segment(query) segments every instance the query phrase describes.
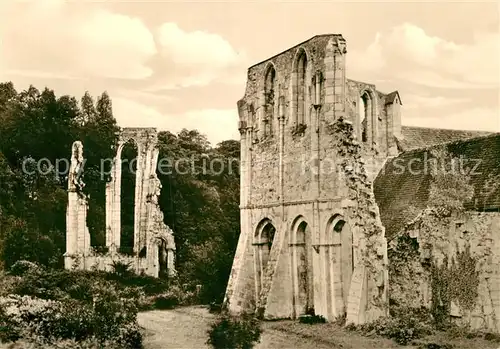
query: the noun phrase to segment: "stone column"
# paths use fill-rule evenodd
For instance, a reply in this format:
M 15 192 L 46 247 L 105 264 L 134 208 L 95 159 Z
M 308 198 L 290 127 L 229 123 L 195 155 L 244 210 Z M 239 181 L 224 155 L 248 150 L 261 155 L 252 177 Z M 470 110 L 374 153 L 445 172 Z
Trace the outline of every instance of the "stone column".
M 366 117 L 365 115 L 367 125 L 366 130 L 366 136 L 367 144 L 369 145 L 370 149 L 372 148 L 373 136 L 373 117 L 372 100 L 373 96 L 369 93 L 368 92 L 368 97 L 366 101 Z
M 334 57 L 334 88 L 335 100 L 334 111 L 336 120 L 342 117 L 345 118 L 346 110 L 346 75 L 345 71 L 346 65 L 345 54 L 347 53 L 345 39 L 337 37 L 336 46 L 336 53 Z
M 239 100 L 237 105 L 238 109 L 239 117 L 239 131 L 241 136 L 240 141 L 240 201 L 240 205 L 244 205 L 246 203 L 247 185 L 246 181 L 247 173 L 247 156 L 248 146 L 247 142 L 248 124 L 250 121 L 248 117 L 248 106 L 243 100 Z M 250 136 L 250 142 L 251 140 L 251 134 Z
M 265 96 L 265 92 L 263 88 L 262 90 L 259 94 L 259 105 L 257 113 L 258 113 L 258 136 L 259 140 L 263 139 L 266 135 L 266 109 Z
M 284 130 L 285 114 L 284 110 L 285 106 L 285 101 L 284 96 L 280 96 L 278 103 L 278 114 L 279 136 L 279 195 L 279 200 L 283 205 L 284 199 Z M 284 207 L 282 204 L 282 218 L 284 221 Z
M 118 252 L 121 244 L 121 174 L 122 170 L 121 165 L 121 154 L 124 144 L 123 142 L 120 142 L 119 145 L 115 163 L 114 178 L 113 200 L 112 219 L 112 226 L 115 246 Z
M 134 253 L 139 254 L 141 248 L 142 238 L 140 229 L 141 217 L 141 208 L 143 189 L 144 181 L 143 177 L 145 145 L 141 144 L 137 144 L 137 153 L 135 186 L 134 209 L 134 247 L 133 249 Z
M 293 127 L 297 126 L 299 122 L 298 117 L 298 75 L 296 71 L 291 72 L 290 82 L 290 86 L 289 88 L 290 92 L 289 96 L 290 100 L 289 117 L 290 115 L 289 121 L 290 119 L 293 123 Z
M 89 253 L 91 248 L 90 239 L 90 235 L 86 224 L 87 212 L 88 208 L 87 199 L 83 191 L 84 184 L 81 178 L 83 171 L 83 144 L 79 141 L 73 142 L 72 150 L 71 165 L 68 176 L 68 201 L 66 217 L 66 252 L 64 255 L 66 269 L 73 267 L 74 258 L 78 255 L 83 257 Z M 84 261 L 82 261 L 82 266 L 84 265 Z

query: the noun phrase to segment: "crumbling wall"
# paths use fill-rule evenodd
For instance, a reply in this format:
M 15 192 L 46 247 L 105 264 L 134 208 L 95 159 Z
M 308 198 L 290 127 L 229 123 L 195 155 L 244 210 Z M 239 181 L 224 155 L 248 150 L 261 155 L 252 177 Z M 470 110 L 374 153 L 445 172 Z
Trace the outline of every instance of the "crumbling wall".
M 295 125 L 294 120 L 293 102 L 291 95 L 291 78 L 298 52 L 304 51 L 307 56 L 307 76 L 311 77 L 306 82 L 306 94 L 312 99 L 312 76 L 316 71 L 324 72 L 326 68 L 324 61 L 326 47 L 331 38 L 320 36 L 263 62 L 253 66 L 249 69 L 245 94 L 243 99 L 248 107 L 247 126 L 253 127 L 252 136 L 252 163 L 250 171 L 252 172 L 252 191 L 251 202 L 255 204 L 292 200 L 307 197 L 311 190 L 310 185 L 311 175 L 309 167 L 313 164 L 315 155 L 311 153 L 311 134 L 316 132 L 312 124 L 312 120 L 315 112 L 311 104 L 306 109 L 305 124 Z M 275 98 L 277 102 L 280 96 L 284 96 L 284 129 L 283 140 L 285 145 L 282 154 L 284 170 L 283 191 L 283 197 L 278 199 L 279 177 L 279 145 L 280 139 L 278 119 L 278 108 L 275 109 L 273 123 L 273 134 L 263 139 L 259 139 L 258 133 L 259 127 L 259 118 L 263 108 L 261 95 L 263 87 L 263 81 L 266 70 L 271 64 L 276 71 L 276 84 L 279 90 L 275 92 Z M 325 97 L 322 92 L 322 104 Z M 323 114 L 323 110 L 319 112 Z
M 85 195 L 80 191 L 83 184 L 80 179 L 83 169 L 83 144 L 78 141 L 74 143 L 68 189 L 67 228 L 66 234 L 67 244 L 65 256 L 65 268 L 70 269 L 87 269 L 111 270 L 114 262 L 130 263 L 133 270 L 137 273 L 145 273 L 152 276 L 158 277 L 160 272 L 160 263 L 166 264 L 167 274 L 172 277 L 176 274 L 174 262 L 175 244 L 172 230 L 164 223 L 163 214 L 159 207 L 158 199 L 161 189 L 161 184 L 156 174 L 158 155 L 156 129 L 146 128 L 123 129 L 120 139 L 118 150 L 112 168 L 111 182 L 106 186 L 106 244 L 107 252 L 103 254 L 93 250 L 90 245 L 90 237 L 86 224 L 87 201 Z M 132 138 L 138 145 L 137 170 L 135 192 L 134 257 L 123 256 L 119 253 L 120 235 L 121 150 L 124 144 Z M 164 260 L 159 261 L 159 254 L 161 248 L 164 253 Z
M 500 213 L 468 211 L 464 208 L 464 203 L 470 202 L 474 194 L 474 188 L 470 183 L 470 177 L 455 168 L 453 160 L 444 147 L 437 147 L 430 150 L 430 156 L 439 161 L 439 166 L 431 166 L 429 174 L 430 179 L 429 196 L 426 209 L 420 211 L 413 207 L 408 208 L 408 217 L 416 217 L 405 226 L 390 242 L 390 256 L 391 299 L 395 305 L 406 307 L 428 307 L 438 321 L 448 321 L 450 317 L 475 329 L 483 329 L 500 332 L 500 236 L 498 232 L 500 228 Z
M 490 331 L 500 332 L 500 233 L 500 213 L 492 212 L 470 212 L 454 213 L 448 217 L 441 216 L 430 210 L 426 210 L 397 237 L 391 241 L 389 253 L 390 269 L 390 297 L 394 305 L 406 307 L 425 307 L 433 312 L 436 317 L 451 318 L 474 329 L 484 329 Z
M 348 91 L 345 76 L 345 42 L 340 35 L 326 35 L 316 37 L 249 69 L 245 96 L 238 103 L 242 141 L 241 202 L 241 233 L 226 294 L 231 311 L 239 312 L 253 305 L 259 308 L 266 318 L 273 318 L 298 316 L 295 308 L 292 258 L 294 220 L 301 218 L 307 223 L 312 246 L 308 247 L 311 259 L 313 304 L 309 304 L 317 314 L 331 320 L 345 312 L 339 266 L 337 251 L 339 243 L 332 243 L 334 233 L 329 224 L 336 215 L 343 215 L 352 231 L 357 264 L 352 281 L 349 314 L 351 322 L 360 323 L 377 317 L 385 312 L 386 267 L 385 240 L 371 189 L 370 169 L 381 167 L 385 158 L 371 166 L 363 162 L 378 154 L 370 147 L 362 148 L 354 139 L 352 123 L 350 129 L 336 126 L 349 124 L 344 121 L 355 111 L 346 109 Z M 255 294 L 257 256 L 253 245 L 257 228 L 262 219 L 270 219 L 277 229 L 259 294 Z M 305 109 L 304 122 L 296 123 L 297 103 L 294 99 L 294 83 L 297 74 L 294 69 L 300 53 L 307 54 Z M 262 117 L 271 115 L 263 103 L 264 77 L 271 66 L 276 70 L 276 76 L 275 107 L 272 123 L 272 133 L 262 134 Z
M 354 271 L 349 297 L 347 311 L 347 322 L 360 323 L 371 321 L 387 313 L 388 270 L 387 249 L 387 243 L 385 237 L 385 233 L 373 192 L 372 182 L 367 175 L 364 165 L 363 149 L 355 139 L 352 123 L 340 119 L 325 128 L 333 135 L 334 147 L 337 151 L 339 171 L 342 175 L 342 207 L 344 211 L 344 215 L 353 229 L 354 243 L 357 247 L 357 264 Z

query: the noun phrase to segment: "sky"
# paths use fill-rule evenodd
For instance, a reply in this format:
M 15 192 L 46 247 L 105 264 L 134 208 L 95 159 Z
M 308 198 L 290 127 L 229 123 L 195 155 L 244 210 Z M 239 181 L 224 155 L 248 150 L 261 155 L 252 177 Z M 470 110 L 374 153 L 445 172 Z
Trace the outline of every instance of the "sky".
M 214 144 L 227 139 L 239 139 L 236 103 L 244 94 L 247 68 L 318 34 L 341 33 L 347 41 L 347 78 L 375 84 L 378 90 L 387 93 L 398 89 L 402 102 L 402 125 L 475 130 L 500 131 L 500 27 L 498 2 L 354 2 L 319 1 L 283 2 L 260 1 L 246 2 L 130 1 L 38 0 L 26 1 L 0 0 L 0 81 L 12 81 L 18 91 L 26 89 L 31 84 L 40 89 L 48 87 L 59 95 L 70 94 L 80 99 L 86 90 L 96 96 L 107 90 L 112 99 L 114 115 L 121 127 L 152 127 L 178 133 L 182 128 L 197 129 Z

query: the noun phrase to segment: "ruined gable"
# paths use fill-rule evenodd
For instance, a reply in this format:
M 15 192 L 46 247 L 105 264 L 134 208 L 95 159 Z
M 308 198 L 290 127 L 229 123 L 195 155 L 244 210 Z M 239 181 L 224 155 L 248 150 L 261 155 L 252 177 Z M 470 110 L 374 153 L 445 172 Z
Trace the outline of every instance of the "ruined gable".
M 347 80 L 345 65 L 347 50 L 343 36 L 331 34 L 317 36 L 250 68 L 244 97 L 237 103 L 240 118 L 241 148 L 241 233 L 226 294 L 229 309 L 234 312 L 257 311 L 267 318 L 297 317 L 312 311 L 330 320 L 345 314 L 350 322 L 365 322 L 384 314 L 387 282 L 384 232 L 371 190 L 371 181 L 395 146 L 393 132 L 398 123 L 388 122 L 394 116 L 384 99 L 386 95 L 379 92 L 374 85 Z M 360 133 L 361 113 L 365 113 L 367 138 L 363 140 Z M 361 101 L 363 109 L 355 106 Z

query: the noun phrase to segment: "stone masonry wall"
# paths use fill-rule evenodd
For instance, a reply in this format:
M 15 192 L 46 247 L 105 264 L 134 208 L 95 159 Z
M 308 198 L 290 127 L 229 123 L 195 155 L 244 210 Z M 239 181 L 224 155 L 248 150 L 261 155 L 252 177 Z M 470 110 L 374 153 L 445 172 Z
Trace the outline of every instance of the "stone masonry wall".
M 345 42 L 340 35 L 321 35 L 249 68 L 245 96 L 238 102 L 241 138 L 241 233 L 225 298 L 231 311 L 238 312 L 259 308 L 266 318 L 297 317 L 294 302 L 294 286 L 291 254 L 297 221 L 303 221 L 308 227 L 312 262 L 314 311 L 331 321 L 347 309 L 351 322 L 360 323 L 383 315 L 387 284 L 387 261 L 384 233 L 372 193 L 371 182 L 387 157 L 390 134 L 386 132 L 387 127 L 384 95 L 377 91 L 373 85 L 346 80 L 345 66 L 346 54 Z M 332 220 L 338 216 L 343 216 L 352 235 L 355 262 L 348 304 L 342 297 L 338 255 L 339 246 L 333 239 Z M 373 104 L 373 119 L 378 130 L 373 143 L 362 144 L 356 137 L 358 110 L 353 104 L 366 89 L 371 93 Z M 267 264 L 261 281 L 257 281 L 256 232 L 262 220 L 270 220 L 276 229 Z M 307 55 L 307 67 L 305 73 L 304 120 L 298 117 L 298 104 L 303 102 L 296 95 L 298 74 L 296 70 L 300 55 Z M 275 69 L 275 90 L 270 98 L 267 94 L 268 78 L 270 69 Z M 275 101 L 273 108 L 268 103 L 268 98 Z M 336 129 L 333 125 L 344 125 Z M 260 288 L 259 295 L 254 291 Z
M 400 237 L 393 239 L 390 243 L 389 255 L 390 269 L 390 296 L 394 304 L 401 306 L 434 308 L 440 303 L 453 319 L 474 329 L 482 329 L 494 332 L 500 332 L 500 213 L 492 212 L 488 213 L 467 212 L 460 214 L 455 214 L 448 218 L 438 218 L 425 213 L 405 230 Z M 421 224 L 421 220 L 426 220 L 426 225 Z M 442 289 L 445 283 L 447 289 Z M 432 230 L 426 227 L 433 226 Z

